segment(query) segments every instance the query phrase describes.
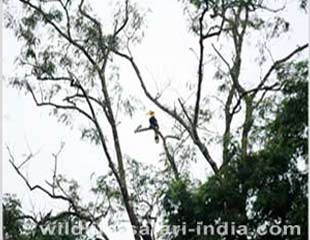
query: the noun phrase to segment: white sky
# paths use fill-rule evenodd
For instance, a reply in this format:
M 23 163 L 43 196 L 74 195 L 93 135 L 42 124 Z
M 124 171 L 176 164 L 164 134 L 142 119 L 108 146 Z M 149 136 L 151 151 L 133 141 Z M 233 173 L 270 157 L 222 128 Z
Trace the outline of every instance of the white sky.
M 50 178 L 52 173 L 53 161 L 51 154 L 57 152 L 61 141 L 67 142 L 59 161 L 59 172 L 70 178 L 77 179 L 82 189 L 82 195 L 86 197 L 90 184 L 89 177 L 94 172 L 99 175 L 105 172 L 106 167 L 101 149 L 80 140 L 79 128 L 71 129 L 57 122 L 55 118 L 48 116 L 49 109 L 37 108 L 30 97 L 8 87 L 4 82 L 3 103 L 4 117 L 3 121 L 4 137 L 3 165 L 4 169 L 3 177 L 4 183 L 3 192 L 16 193 L 22 201 L 25 209 L 47 210 L 59 207 L 59 202 L 52 202 L 37 193 L 29 193 L 26 187 L 8 163 L 8 155 L 4 146 L 9 145 L 18 162 L 24 159 L 23 153 L 28 153 L 30 148 L 33 153 L 41 151 L 24 169 L 33 184 L 43 182 L 46 178 Z M 177 95 L 181 94 L 179 84 L 184 86 L 185 82 L 195 77 L 197 63 L 194 55 L 190 48 L 196 48 L 197 41 L 187 32 L 188 26 L 180 2 L 160 0 L 155 1 L 145 0 L 140 2 L 146 8 L 151 8 L 151 12 L 147 16 L 148 28 L 145 32 L 145 37 L 141 45 L 136 48 L 134 53 L 147 79 L 147 82 L 155 94 L 156 84 L 160 89 L 166 87 L 168 82 L 172 83 L 165 99 L 172 98 Z M 121 142 L 125 153 L 138 160 L 156 165 L 163 146 L 154 144 L 153 133 L 137 134 L 132 133 L 136 126 L 142 122 L 147 125 L 146 113 L 141 111 L 133 118 L 121 123 L 120 128 Z M 285 55 L 294 49 L 297 44 L 301 45 L 308 41 L 307 15 L 296 11 L 296 1 L 288 1 L 288 9 L 286 13 L 291 22 L 293 31 L 291 35 L 282 39 L 270 46 L 275 59 Z M 3 72 L 5 77 L 12 76 L 16 70 L 14 66 L 14 59 L 18 54 L 18 45 L 11 31 L 3 28 Z M 143 95 L 137 80 L 130 70 L 123 68 L 121 78 L 126 77 L 129 92 L 137 93 L 147 110 L 154 107 Z M 204 179 L 207 174 L 208 168 L 206 161 L 199 161 L 192 174 Z M 260 71 L 251 64 L 251 69 L 246 69 L 247 73 L 244 82 L 251 82 Z M 169 125 L 165 124 L 165 115 L 156 110 L 162 131 L 169 132 Z M 220 160 L 219 148 L 213 147 L 212 150 L 215 155 L 215 159 Z M 111 239 L 121 239 L 122 233 L 111 234 Z M 252 52 L 247 52 L 245 57 L 253 61 Z M 222 126 L 213 125 L 212 129 L 221 129 Z M 255 43 L 250 40 L 247 42 L 254 47 Z M 204 86 L 210 87 L 207 82 Z M 211 88 L 215 85 L 211 83 Z M 210 47 L 207 51 L 211 51 Z

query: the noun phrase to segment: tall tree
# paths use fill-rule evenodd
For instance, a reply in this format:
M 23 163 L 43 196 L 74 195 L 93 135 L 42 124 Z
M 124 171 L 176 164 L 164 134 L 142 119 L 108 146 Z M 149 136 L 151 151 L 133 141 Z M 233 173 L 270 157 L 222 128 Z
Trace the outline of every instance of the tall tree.
M 108 239 L 107 235 L 100 229 L 99 222 L 116 209 L 125 210 L 130 222 L 136 240 L 141 238 L 135 230 L 140 228 L 142 220 L 150 217 L 154 204 L 158 203 L 161 197 L 160 185 L 152 184 L 155 190 L 146 192 L 147 185 L 165 179 L 173 180 L 187 203 L 193 204 L 188 187 L 192 182 L 183 183 L 185 176 L 180 170 L 180 163 L 183 157 L 193 156 L 197 152 L 208 164 L 215 175 L 205 184 L 205 188 L 214 188 L 212 199 L 216 199 L 214 209 L 223 208 L 225 216 L 243 223 L 247 219 L 245 210 L 247 197 L 245 188 L 240 196 L 231 198 L 236 202 L 231 202 L 224 198 L 226 194 L 236 194 L 242 164 L 248 164 L 259 152 L 254 151 L 260 137 L 256 130 L 267 122 L 258 114 L 265 110 L 270 98 L 278 96 L 282 86 L 277 75 L 286 63 L 309 46 L 302 43 L 294 49 L 290 49 L 268 66 L 266 55 L 269 51 L 266 43 L 288 31 L 289 23 L 281 17 L 282 7 L 274 9 L 267 5 L 272 1 L 241 0 L 235 1 L 218 0 L 214 1 L 183 1 L 191 20 L 191 29 L 197 39 L 197 78 L 190 82 L 196 87 L 194 97 L 187 103 L 183 98 L 171 99 L 174 105 L 169 106 L 148 88 L 147 80 L 136 59 L 131 47 L 140 40 L 143 18 L 136 7 L 127 0 L 123 1 L 115 14 L 111 25 L 95 14 L 90 4 L 84 1 L 56 0 L 20 0 L 15 3 L 7 2 L 6 6 L 23 5 L 21 17 L 17 20 L 10 9 L 6 12 L 6 26 L 13 29 L 17 38 L 23 45 L 18 61 L 24 74 L 11 80 L 11 85 L 27 91 L 38 107 L 50 107 L 58 118 L 66 123 L 80 115 L 86 122 L 83 136 L 92 140 L 101 147 L 110 172 L 98 179 L 98 185 L 93 191 L 104 196 L 99 209 L 92 204 L 86 207 L 82 206 L 77 192 L 78 184 L 74 181 L 69 181 L 62 176 L 57 176 L 56 166 L 53 181 L 47 188 L 39 185 L 32 186 L 21 170 L 23 163 L 18 165 L 10 151 L 10 162 L 30 190 L 40 190 L 53 199 L 66 201 L 68 205 L 68 213 L 87 221 L 101 231 L 103 238 Z M 126 99 L 121 98 L 121 85 L 118 79 L 117 66 L 113 63 L 116 58 L 125 59 L 134 72 L 146 97 L 176 123 L 178 144 L 173 145 L 167 140 L 171 137 L 159 133 L 162 140 L 164 152 L 172 175 L 158 179 L 137 162 L 126 159 L 122 147 L 117 122 L 118 107 L 123 105 L 130 112 L 133 108 Z M 205 61 L 209 53 L 214 56 L 212 64 L 218 68 L 213 79 L 220 83 L 218 95 L 222 97 L 224 121 L 224 131 L 219 136 L 222 149 L 222 161 L 215 160 L 209 146 L 210 137 L 204 132 L 212 116 L 204 88 L 207 84 L 208 66 Z M 259 78 L 254 76 L 250 86 L 243 81 L 249 77 L 243 69 L 248 66 L 244 60 L 247 39 L 252 33 L 260 34 L 267 29 L 266 40 L 258 46 L 258 64 L 264 72 Z M 191 214 L 190 205 L 186 205 L 181 214 Z M 138 179 L 132 176 L 139 176 L 141 168 L 145 170 Z M 94 208 L 96 214 L 91 214 L 89 208 Z M 236 212 L 227 211 L 231 208 L 236 207 Z M 55 167 L 59 155 L 55 154 Z M 228 185 L 221 185 L 222 180 Z M 141 192 L 141 197 L 134 193 Z M 232 181 L 224 181 L 226 177 Z M 194 215 L 189 218 L 194 221 Z M 121 105 L 117 99 L 121 99 Z
M 67 223 L 68 226 L 73 226 L 78 219 L 69 215 L 63 214 L 59 215 L 55 217 L 46 216 L 39 221 L 33 216 L 28 214 L 23 213 L 21 201 L 13 195 L 5 194 L 3 201 L 4 237 L 5 240 L 11 240 L 15 239 L 28 240 L 34 239 L 41 240 L 49 240 L 53 239 L 62 240 L 80 240 L 85 239 L 85 233 L 82 228 L 81 231 L 78 235 L 76 232 L 69 233 L 70 229 L 66 234 L 63 229 L 63 232 L 59 232 L 56 230 L 54 234 L 52 235 L 45 234 L 40 230 L 39 226 L 45 228 L 50 227 L 50 229 L 57 229 L 52 227 L 58 225 L 63 225 L 64 230 Z
M 255 239 L 305 239 L 308 234 L 307 225 L 308 200 L 307 195 L 307 170 L 302 168 L 308 161 L 308 139 L 306 133 L 308 129 L 308 62 L 299 62 L 283 66 L 278 74 L 280 87 L 283 97 L 276 109 L 276 113 L 261 130 L 264 134 L 263 147 L 259 150 L 250 154 L 245 160 L 241 154 L 235 156 L 229 165 L 221 170 L 221 175 L 212 176 L 203 184 L 198 187 L 190 187 L 188 182 L 176 182 L 171 185 L 164 202 L 167 213 L 166 217 L 170 224 L 180 225 L 185 222 L 191 227 L 197 228 L 197 222 L 205 226 L 212 225 L 217 227 L 226 223 L 230 224 L 227 232 L 222 237 L 218 234 L 213 235 L 214 239 L 246 239 L 247 236 L 251 236 Z M 276 236 L 267 231 L 263 234 L 258 234 L 258 229 L 268 228 L 273 225 L 280 226 L 283 232 L 287 231 L 287 235 Z M 248 232 L 241 231 L 239 235 L 232 232 L 232 225 L 238 226 L 242 225 L 247 226 Z M 195 233 L 180 236 L 175 239 L 205 239 L 206 236 L 197 237 Z M 300 226 L 300 231 L 294 230 L 293 234 L 286 230 L 288 226 Z M 212 234 L 209 229 L 208 235 Z
M 119 48 L 113 53 L 125 59 L 130 63 L 145 94 L 154 104 L 171 118 L 175 120 L 181 133 L 182 140 L 189 138 L 209 164 L 214 173 L 229 163 L 236 148 L 241 151 L 243 158 L 247 157 L 252 144 L 250 135 L 255 125 L 256 113 L 266 96 L 279 88 L 275 75 L 277 68 L 307 48 L 309 44 L 301 43 L 295 43 L 299 46 L 294 49 L 289 50 L 278 59 L 274 59 L 269 67 L 266 54 L 271 54 L 267 43 L 288 32 L 290 24 L 280 14 L 285 8 L 285 2 L 274 9 L 268 6 L 272 2 L 251 0 L 247 1 L 197 1 L 184 1 L 185 9 L 189 13 L 191 21 L 191 28 L 197 39 L 198 50 L 197 79 L 190 82 L 196 89 L 194 96 L 187 105 L 181 97 L 171 100 L 173 107 L 161 102 L 157 95 L 152 93 L 147 86 L 147 81 L 139 67 L 129 46 L 127 52 Z M 223 150 L 222 163 L 216 163 L 211 154 L 207 143 L 210 139 L 205 132 L 205 126 L 210 120 L 210 112 L 211 106 L 205 101 L 209 99 L 204 95 L 203 86 L 207 84 L 205 76 L 209 66 L 205 63 L 207 54 L 211 54 L 222 62 L 212 62 L 218 67 L 214 77 L 219 83 L 219 92 L 225 93 L 224 99 L 220 99 L 224 106 L 219 106 L 224 112 L 224 133 L 220 136 Z M 247 62 L 241 60 L 245 57 L 245 51 L 251 51 L 251 55 L 258 57 L 257 63 L 265 73 L 260 76 L 252 76 L 251 86 L 242 80 L 248 78 L 250 73 L 241 69 L 249 67 Z M 260 33 L 266 38 L 261 44 L 259 39 L 254 39 L 259 46 L 258 53 L 252 49 L 246 48 L 246 42 L 252 34 Z M 241 126 L 234 123 L 242 121 Z M 217 38 L 217 44 L 212 40 Z M 189 96 L 193 93 L 189 91 Z M 272 15 L 273 19 L 269 20 Z
M 52 108 L 55 115 L 65 122 L 69 121 L 71 112 L 80 113 L 90 124 L 83 132 L 83 136 L 90 138 L 101 146 L 112 175 L 117 184 L 117 191 L 128 215 L 132 228 L 139 228 L 140 224 L 129 188 L 127 184 L 126 170 L 116 120 L 116 111 L 117 103 L 115 94 L 121 96 L 115 70 L 112 61 L 112 52 L 121 47 L 120 35 L 124 34 L 124 31 L 133 32 L 139 27 L 141 17 L 133 6 L 128 1 L 124 1 L 117 13 L 111 29 L 104 29 L 101 21 L 91 11 L 91 6 L 83 1 L 22 1 L 17 2 L 23 6 L 23 13 L 21 19 L 16 20 L 10 12 L 7 16 L 7 27 L 14 29 L 17 38 L 24 44 L 18 61 L 26 74 L 21 78 L 16 78 L 12 83 L 15 87 L 25 88 L 31 95 L 35 103 L 41 107 L 46 106 Z M 80 214 L 80 209 L 75 200 L 63 193 L 58 195 L 56 191 L 50 192 L 40 186 L 32 187 L 18 167 L 13 161 L 13 157 L 11 153 L 11 162 L 16 170 L 23 178 L 31 190 L 37 189 L 42 191 L 53 198 L 67 201 L 76 214 Z M 140 239 L 137 233 L 134 239 Z M 109 144 L 107 137 L 112 138 Z M 105 119 L 104 124 L 101 119 Z

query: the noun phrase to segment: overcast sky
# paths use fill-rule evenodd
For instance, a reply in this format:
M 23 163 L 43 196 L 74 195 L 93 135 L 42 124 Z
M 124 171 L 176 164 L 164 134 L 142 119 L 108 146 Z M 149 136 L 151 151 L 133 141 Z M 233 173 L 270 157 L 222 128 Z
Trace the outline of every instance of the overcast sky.
M 33 209 L 47 211 L 51 208 L 59 208 L 59 202 L 52 201 L 37 193 L 29 193 L 26 187 L 8 163 L 8 155 L 5 149 L 7 145 L 12 149 L 17 161 L 22 161 L 30 150 L 38 155 L 23 169 L 33 184 L 40 183 L 52 176 L 53 158 L 51 154 L 57 152 L 62 141 L 66 143 L 64 150 L 60 157 L 59 164 L 59 172 L 70 178 L 76 179 L 82 188 L 82 196 L 88 196 L 87 192 L 91 184 L 89 179 L 92 173 L 99 175 L 105 172 L 106 167 L 101 149 L 80 140 L 79 123 L 75 123 L 73 129 L 58 123 L 54 117 L 49 116 L 49 110 L 36 107 L 31 98 L 7 86 L 5 81 L 3 94 L 4 108 L 4 118 L 3 122 L 4 136 L 4 158 L 4 192 L 16 193 L 21 199 L 26 210 Z M 134 53 L 148 80 L 148 85 L 154 90 L 169 88 L 163 100 L 184 94 L 181 90 L 187 81 L 194 78 L 196 74 L 197 61 L 191 49 L 197 47 L 197 41 L 188 31 L 188 27 L 181 3 L 177 1 L 158 0 L 139 1 L 145 9 L 150 8 L 151 10 L 147 15 L 147 26 L 142 44 L 135 49 Z M 145 113 L 155 107 L 143 96 L 137 80 L 131 71 L 125 68 L 121 71 L 121 79 L 127 78 L 124 84 L 128 92 L 137 93 L 146 109 L 136 113 L 134 117 L 120 124 L 121 143 L 126 154 L 142 162 L 147 162 L 158 166 L 159 155 L 163 146 L 154 144 L 153 133 L 137 134 L 132 133 L 138 124 L 149 124 Z M 296 1 L 288 1 L 288 6 L 285 13 L 289 18 L 293 29 L 290 35 L 269 46 L 275 58 L 284 56 L 296 47 L 308 41 L 308 19 L 306 15 L 296 11 Z M 4 77 L 13 76 L 16 71 L 14 60 L 18 53 L 18 44 L 11 31 L 3 29 L 3 55 Z M 194 169 L 193 174 L 200 178 L 207 176 L 209 170 L 205 161 L 200 161 Z M 165 116 L 161 111 L 156 111 L 161 128 L 165 132 L 169 132 L 169 125 L 164 122 Z M 259 71 L 258 69 L 247 69 L 249 78 L 244 81 L 251 81 Z M 220 162 L 220 153 L 219 148 L 214 147 L 215 159 Z M 220 131 L 222 126 L 214 125 L 213 130 Z M 252 52 L 248 52 L 247 57 L 252 58 Z M 255 41 L 255 37 L 249 37 L 250 41 Z M 122 236 L 121 232 L 114 235 Z

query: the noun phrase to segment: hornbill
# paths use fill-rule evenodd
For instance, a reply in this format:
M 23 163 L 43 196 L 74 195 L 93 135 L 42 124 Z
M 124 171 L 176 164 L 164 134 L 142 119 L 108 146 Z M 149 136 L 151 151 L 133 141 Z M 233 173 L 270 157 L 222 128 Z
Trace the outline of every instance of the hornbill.
M 158 134 L 159 127 L 157 119 L 155 117 L 155 113 L 154 111 L 150 111 L 149 113 L 148 111 L 148 115 L 150 115 L 149 121 L 150 125 L 150 129 L 151 128 L 154 130 L 155 136 L 154 138 L 156 143 L 160 142 L 159 141 L 159 132 Z

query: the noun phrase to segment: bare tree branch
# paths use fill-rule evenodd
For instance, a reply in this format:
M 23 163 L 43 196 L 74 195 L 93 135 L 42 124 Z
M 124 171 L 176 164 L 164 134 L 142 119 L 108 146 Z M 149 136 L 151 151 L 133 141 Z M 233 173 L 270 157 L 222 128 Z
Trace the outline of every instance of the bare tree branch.
M 92 122 L 94 122 L 94 120 L 90 115 L 80 108 L 75 105 L 62 105 L 50 102 L 40 102 L 38 101 L 32 88 L 29 84 L 28 82 L 27 84 L 27 88 L 28 90 L 31 94 L 33 99 L 37 106 L 49 106 L 60 109 L 70 110 L 74 110 L 79 112 L 86 117 Z
M 9 147 L 6 147 L 10 158 L 9 161 L 11 165 L 12 165 L 16 172 L 22 179 L 27 186 L 30 191 L 38 190 L 42 192 L 51 198 L 57 200 L 63 200 L 69 204 L 69 208 L 72 207 L 73 211 L 64 211 L 52 216 L 51 212 L 41 217 L 40 221 L 36 217 L 29 215 L 22 215 L 17 219 L 29 219 L 33 221 L 37 226 L 47 224 L 45 223 L 56 221 L 59 219 L 63 219 L 63 217 L 68 216 L 74 216 L 82 220 L 84 220 L 90 223 L 90 225 L 96 225 L 98 230 L 104 238 L 104 239 L 109 240 L 108 236 L 99 228 L 97 222 L 107 215 L 107 212 L 104 213 L 98 216 L 88 215 L 85 214 L 85 209 L 79 207 L 75 201 L 70 196 L 57 194 L 55 192 L 53 188 L 52 193 L 40 185 L 32 185 L 26 177 L 20 170 L 16 164 L 15 159 Z M 62 150 L 64 145 L 62 144 L 58 152 L 54 154 L 52 154 L 54 158 L 55 162 L 57 162 L 57 159 Z M 56 167 L 54 170 L 53 179 L 55 179 L 55 175 L 57 170 Z M 34 156 L 31 154 L 25 159 L 30 159 Z M 57 185 L 59 188 L 59 184 L 57 181 Z M 57 180 L 52 180 L 55 181 Z
M 30 191 L 33 191 L 37 189 L 48 195 L 50 197 L 54 199 L 63 200 L 67 202 L 75 209 L 77 209 L 77 208 L 74 201 L 71 199 L 62 195 L 57 195 L 50 192 L 46 189 L 39 185 L 36 185 L 32 186 L 29 182 L 27 178 L 22 174 L 20 170 L 15 163 L 15 159 L 9 147 L 7 147 L 7 150 L 9 154 L 10 158 L 10 160 L 9 161 L 17 173 L 23 180 L 25 184 L 26 184 Z
M 202 13 L 199 19 L 199 57 L 198 76 L 198 83 L 197 87 L 196 100 L 194 113 L 193 124 L 193 128 L 197 128 L 199 116 L 200 106 L 201 92 L 202 88 L 203 76 L 204 52 L 204 43 L 203 24 L 204 19 L 206 12 L 207 14 L 207 9 L 205 9 Z
M 72 72 L 69 72 L 70 75 L 77 81 L 79 89 L 83 92 L 83 95 L 86 100 L 92 116 L 93 122 L 95 124 L 97 131 L 98 129 L 99 134 L 103 149 L 108 160 L 110 168 L 118 181 L 118 182 L 122 182 L 114 164 L 111 157 L 107 147 L 103 132 L 102 131 L 101 127 L 98 121 L 97 116 L 93 107 L 92 103 L 91 103 L 86 91 L 82 86 L 79 81 L 74 75 Z
M 180 98 L 178 100 L 183 112 L 185 115 L 191 126 L 193 125 L 192 120 L 189 115 L 185 107 L 183 102 L 182 102 Z
M 117 23 L 115 27 L 116 27 L 115 31 L 114 36 L 116 36 L 121 32 L 123 31 L 127 24 L 129 20 L 129 0 L 125 0 L 125 18 L 123 22 L 119 28 L 117 28 Z
M 174 139 L 178 140 L 180 139 L 176 136 L 170 136 L 172 135 L 165 136 L 162 134 L 160 130 L 156 129 L 151 127 L 143 128 L 138 127 L 135 131 L 135 133 L 138 133 L 148 131 L 155 131 L 160 137 L 162 141 L 165 152 L 166 155 L 172 169 L 175 177 L 178 180 L 180 177 L 180 175 L 176 165 L 175 160 L 172 154 L 171 154 L 167 144 L 167 139 L 171 138 Z
M 52 154 L 54 158 L 54 166 L 53 175 L 52 179 L 53 177 L 52 186 L 52 193 L 55 194 L 56 185 L 57 179 L 57 174 L 58 162 L 58 158 L 63 149 L 65 145 L 64 142 L 62 142 L 59 150 L 56 154 Z
M 255 95 L 259 90 L 260 90 L 269 78 L 273 71 L 274 71 L 282 64 L 294 56 L 298 53 L 302 51 L 307 48 L 308 48 L 309 44 L 305 44 L 297 48 L 290 53 L 286 56 L 274 62 L 262 79 L 262 80 L 255 89 L 250 90 L 254 92 Z
M 154 97 L 152 95 L 148 90 L 145 84 L 141 74 L 140 70 L 137 65 L 133 58 L 133 57 L 115 50 L 113 52 L 117 55 L 125 59 L 130 62 L 135 72 L 144 93 L 149 99 L 151 101 L 158 107 L 167 114 L 174 119 L 184 127 L 191 137 L 193 141 L 198 147 L 201 152 L 207 161 L 210 165 L 212 169 L 215 173 L 218 171 L 218 167 L 214 161 L 211 157 L 207 148 L 202 142 L 197 132 L 197 128 L 196 130 L 189 126 L 187 124 L 183 119 L 176 111 L 176 109 L 172 110 L 165 106 L 161 103 Z
M 230 72 L 231 70 L 231 68 L 229 63 L 228 62 L 219 51 L 214 45 L 213 42 L 211 45 L 213 49 L 214 49 L 217 54 L 225 64 L 227 67 Z

